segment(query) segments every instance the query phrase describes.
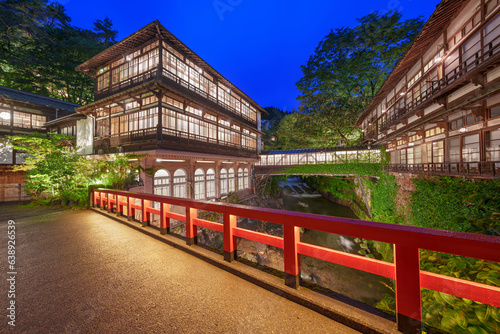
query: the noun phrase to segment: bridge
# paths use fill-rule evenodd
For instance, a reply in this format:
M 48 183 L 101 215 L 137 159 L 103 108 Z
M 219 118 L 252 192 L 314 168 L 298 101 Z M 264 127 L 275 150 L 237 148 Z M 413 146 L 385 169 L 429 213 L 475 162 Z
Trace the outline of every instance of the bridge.
M 422 325 L 422 312 L 421 289 L 428 289 L 452 295 L 496 307 L 500 307 L 500 287 L 470 281 L 421 270 L 419 254 L 421 249 L 491 261 L 500 262 L 500 238 L 484 235 L 446 231 L 357 220 L 230 204 L 194 200 L 114 190 L 94 189 L 91 193 L 91 205 L 125 217 L 130 221 L 134 221 L 140 211 L 140 223 L 144 226 L 151 226 L 153 214 L 159 218 L 157 233 L 161 235 L 169 234 L 171 219 L 185 223 L 185 245 L 194 248 L 198 240 L 198 227 L 202 227 L 223 233 L 223 260 L 231 266 L 237 255 L 237 237 L 273 246 L 283 250 L 283 272 L 284 284 L 289 288 L 298 289 L 301 268 L 300 256 L 304 255 L 395 280 L 396 322 L 398 330 L 407 333 L 420 333 Z M 355 255 L 307 243 L 301 240 L 301 229 L 306 229 L 389 243 L 393 245 L 394 262 L 387 262 L 359 255 Z M 279 224 L 282 228 L 282 235 L 278 236 L 255 231 L 238 226 L 237 217 L 247 218 Z M 200 210 L 222 214 L 222 223 L 200 218 L 198 214 Z M 172 206 L 185 208 L 185 214 L 172 211 Z M 137 249 L 140 253 L 144 245 Z
M 377 145 L 360 145 L 347 148 L 343 147 L 317 148 L 302 149 L 280 150 L 267 151 L 260 154 L 260 161 L 255 164 L 254 171 L 255 175 L 281 175 L 289 173 L 295 166 L 305 165 L 326 164 L 339 164 L 348 162 L 369 163 L 380 163 L 381 158 L 380 153 L 381 146 Z

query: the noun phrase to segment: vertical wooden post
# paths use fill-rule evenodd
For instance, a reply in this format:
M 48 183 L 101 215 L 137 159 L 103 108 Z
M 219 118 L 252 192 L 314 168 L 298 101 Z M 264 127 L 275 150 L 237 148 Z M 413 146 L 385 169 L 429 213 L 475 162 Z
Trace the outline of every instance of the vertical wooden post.
M 146 211 L 149 207 L 150 209 L 150 202 L 149 200 L 141 199 L 141 203 L 142 203 L 141 207 L 142 213 L 142 219 L 143 225 L 148 226 L 150 226 L 150 213 Z
M 107 196 L 107 212 L 110 213 L 112 212 L 113 205 L 112 205 L 110 193 L 108 191 Z
M 224 213 L 223 217 L 223 221 L 224 227 L 223 225 L 224 232 L 223 236 L 224 250 L 224 260 L 230 262 L 234 261 L 237 257 L 237 251 L 236 247 L 237 243 L 237 237 L 233 235 L 233 230 L 237 225 L 237 217 L 228 213 Z
M 95 208 L 98 204 L 98 199 L 99 199 L 101 198 L 97 196 L 97 192 L 94 190 L 93 190 L 94 206 Z
M 127 213 L 128 219 L 129 221 L 133 221 L 135 218 L 135 208 L 132 207 L 133 204 L 135 204 L 135 198 L 128 196 L 127 201 Z
M 161 235 L 170 234 L 170 218 L 165 215 L 170 212 L 170 204 L 162 202 L 160 204 L 160 231 Z
M 99 192 L 100 205 L 100 209 L 103 210 L 104 208 L 104 199 L 103 192 Z
M 420 279 L 420 272 L 419 249 L 415 247 L 394 244 L 394 258 L 396 273 L 396 317 L 398 330 L 404 333 L 413 334 L 421 333 L 421 302 Z
M 123 205 L 121 203 L 121 197 L 120 195 L 116 195 L 116 215 L 118 216 L 122 216 L 123 210 Z
M 197 209 L 186 207 L 186 244 L 189 245 L 197 244 L 197 228 L 194 224 L 194 219 L 197 218 Z
M 283 224 L 284 253 L 284 262 L 285 280 L 285 284 L 290 287 L 297 289 L 299 287 L 300 273 L 300 258 L 297 249 L 297 244 L 300 240 L 300 228 L 296 226 L 289 224 Z

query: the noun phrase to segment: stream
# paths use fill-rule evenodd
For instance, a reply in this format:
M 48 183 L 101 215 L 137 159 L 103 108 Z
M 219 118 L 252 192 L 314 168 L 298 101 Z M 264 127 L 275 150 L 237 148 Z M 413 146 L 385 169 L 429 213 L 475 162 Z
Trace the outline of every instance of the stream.
M 384 285 L 389 284 L 389 280 L 379 276 L 309 257 L 301 256 L 301 278 L 332 290 L 353 299 L 372 305 L 381 300 L 385 294 L 393 292 Z M 299 177 L 292 177 L 279 185 L 283 188 L 281 195 L 285 210 L 349 218 L 358 218 L 350 208 L 330 201 L 308 187 L 306 183 Z M 337 250 L 359 255 L 362 246 L 358 239 L 350 237 L 306 229 L 301 235 L 301 241 Z

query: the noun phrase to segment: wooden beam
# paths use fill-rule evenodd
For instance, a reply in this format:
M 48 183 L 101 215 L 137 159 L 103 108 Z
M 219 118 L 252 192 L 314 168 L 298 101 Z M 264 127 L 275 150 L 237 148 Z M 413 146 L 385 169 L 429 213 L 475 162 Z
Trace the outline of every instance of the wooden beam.
M 484 88 L 485 84 L 485 79 L 483 74 L 481 73 L 479 73 L 475 75 L 470 79 L 470 82 L 474 84 L 475 86 L 479 86 L 482 88 Z

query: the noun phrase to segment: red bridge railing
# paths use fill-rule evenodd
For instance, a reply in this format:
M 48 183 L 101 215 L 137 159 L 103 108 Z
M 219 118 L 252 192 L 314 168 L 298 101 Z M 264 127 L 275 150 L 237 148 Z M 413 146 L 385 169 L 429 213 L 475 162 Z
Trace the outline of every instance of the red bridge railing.
M 151 214 L 160 215 L 160 233 L 165 234 L 170 232 L 170 219 L 178 220 L 186 223 L 186 241 L 189 246 L 197 243 L 197 225 L 224 233 L 224 260 L 231 262 L 236 258 L 236 237 L 255 241 L 284 249 L 285 285 L 298 289 L 300 272 L 300 254 L 331 262 L 385 277 L 395 280 L 396 292 L 397 325 L 400 332 L 419 333 L 421 326 L 421 288 L 442 292 L 500 308 L 500 287 L 492 286 L 420 270 L 419 250 L 423 249 L 492 261 L 500 262 L 500 238 L 491 236 L 381 223 L 375 222 L 238 205 L 203 201 L 123 191 L 96 189 L 92 191 L 92 205 L 105 208 L 110 212 L 115 211 L 118 215 L 122 215 L 126 206 L 129 220 L 134 219 L 136 210 L 142 211 L 142 223 L 149 225 Z M 394 263 L 382 261 L 301 242 L 300 237 L 300 228 L 313 230 L 394 244 Z M 283 238 L 237 227 L 237 217 L 244 217 L 283 225 Z M 223 214 L 223 224 L 198 218 L 196 210 L 204 210 Z M 170 212 L 170 205 L 186 207 L 186 215 Z M 155 209 L 150 202 L 160 203 L 160 209 Z M 140 200 L 140 204 L 136 204 L 136 199 Z

